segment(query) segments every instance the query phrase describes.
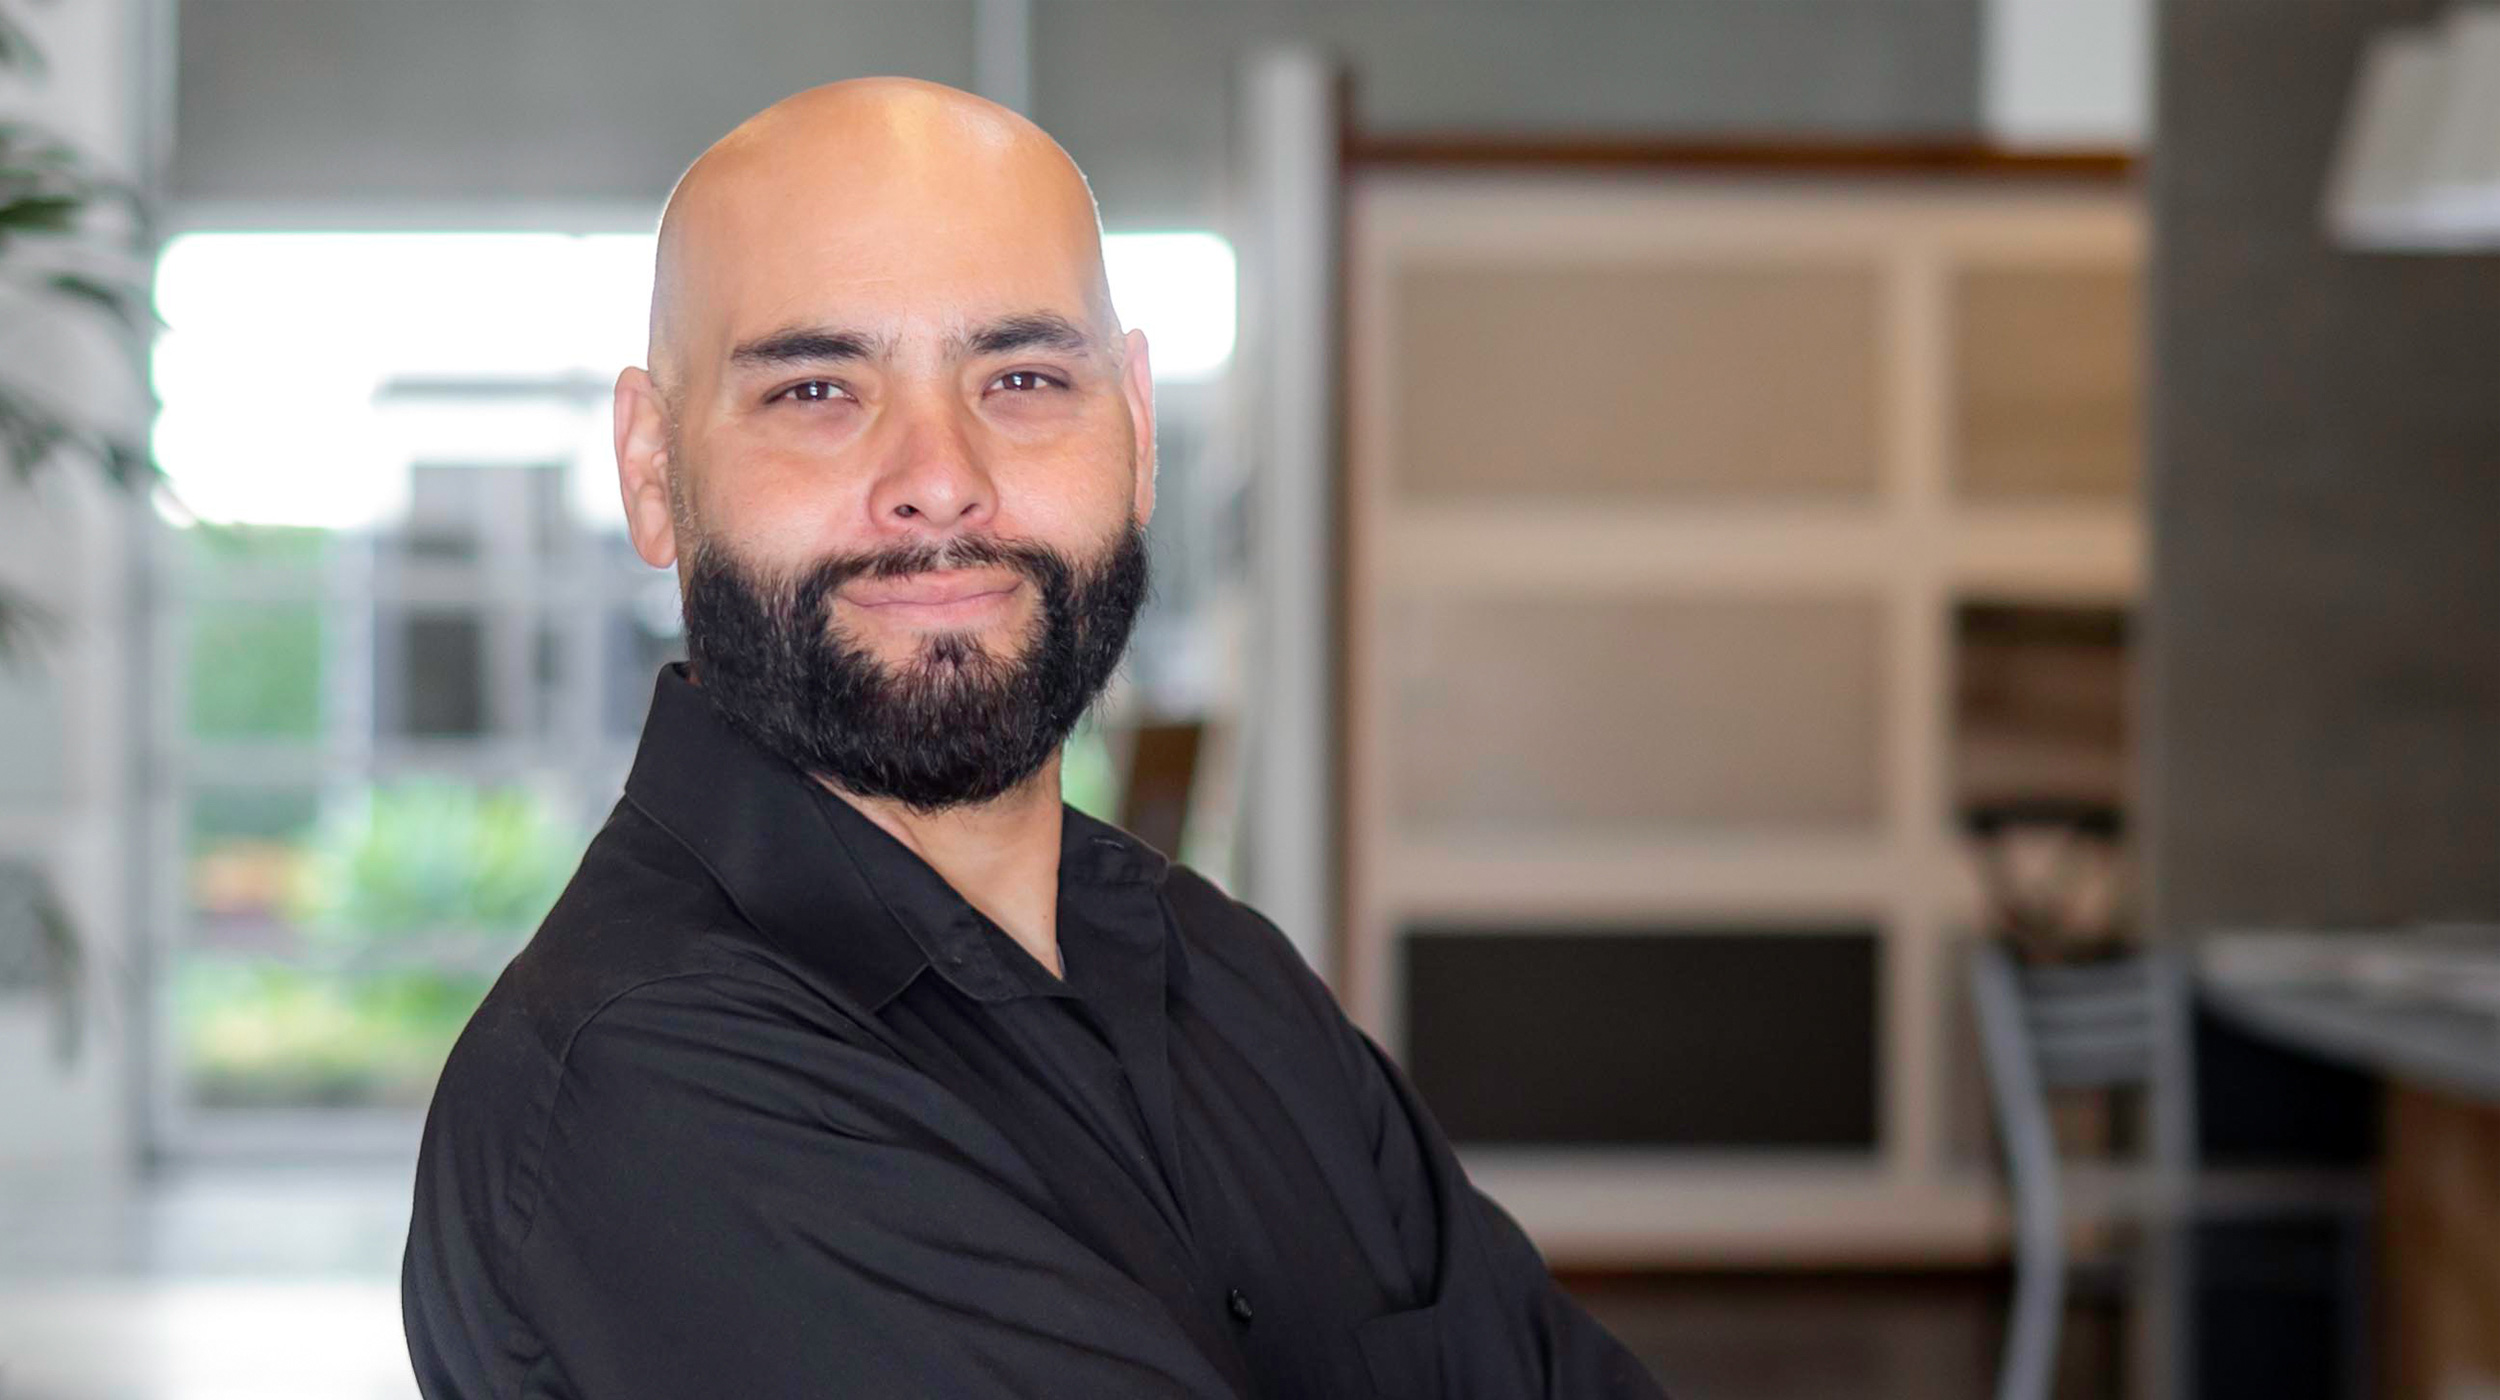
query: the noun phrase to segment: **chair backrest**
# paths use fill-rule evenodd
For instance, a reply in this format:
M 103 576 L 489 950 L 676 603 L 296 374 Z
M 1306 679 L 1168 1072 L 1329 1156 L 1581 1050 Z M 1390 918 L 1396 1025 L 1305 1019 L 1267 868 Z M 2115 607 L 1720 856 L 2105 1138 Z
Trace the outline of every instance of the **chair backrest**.
M 2175 955 L 2152 949 L 2091 963 L 2024 966 L 2003 943 L 1991 940 L 1976 946 L 1970 972 L 1991 1095 L 2005 1146 L 2018 1179 L 2036 1172 L 2054 1179 L 2054 1149 L 2046 1096 L 2051 1089 L 2145 1086 L 2184 1072 L 2186 1000 L 2183 965 Z M 2181 1083 L 2172 1085 L 2177 1104 L 2155 1104 L 2154 1143 L 2157 1153 L 2185 1151 L 2194 1129 Z
M 2155 971 L 2150 955 L 2138 954 L 2111 961 L 2073 965 L 2019 966 L 1999 949 L 1998 954 L 2010 967 L 2030 1052 L 2045 1088 L 2098 1087 L 2147 1083 L 2153 1075 L 2157 1019 Z

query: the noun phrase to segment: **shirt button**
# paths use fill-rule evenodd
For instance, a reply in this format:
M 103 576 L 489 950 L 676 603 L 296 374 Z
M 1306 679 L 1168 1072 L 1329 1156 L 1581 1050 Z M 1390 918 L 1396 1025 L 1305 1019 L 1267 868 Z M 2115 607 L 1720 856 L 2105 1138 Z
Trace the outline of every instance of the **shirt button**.
M 1245 1324 L 1251 1321 L 1253 1312 L 1250 1302 L 1240 1290 L 1234 1289 L 1228 1292 L 1227 1305 L 1230 1312 L 1237 1320 Z

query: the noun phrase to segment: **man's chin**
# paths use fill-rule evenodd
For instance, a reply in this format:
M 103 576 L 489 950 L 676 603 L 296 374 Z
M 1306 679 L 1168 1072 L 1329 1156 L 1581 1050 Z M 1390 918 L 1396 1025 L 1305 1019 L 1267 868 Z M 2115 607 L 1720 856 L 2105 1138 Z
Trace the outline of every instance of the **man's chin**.
M 871 645 L 868 653 L 890 670 L 916 665 L 982 663 L 1004 665 L 1021 665 L 1031 648 L 1031 638 L 1010 626 L 919 631 L 885 639 Z

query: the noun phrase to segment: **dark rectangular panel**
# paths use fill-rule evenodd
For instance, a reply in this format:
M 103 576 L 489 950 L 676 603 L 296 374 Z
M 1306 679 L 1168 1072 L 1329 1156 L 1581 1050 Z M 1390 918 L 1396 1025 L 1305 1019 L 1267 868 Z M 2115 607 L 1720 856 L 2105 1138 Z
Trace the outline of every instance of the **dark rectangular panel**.
M 488 713 L 484 620 L 470 615 L 416 613 L 403 622 L 404 690 L 400 698 L 401 733 L 424 737 L 471 737 L 486 734 Z
M 2368 1297 L 2355 1291 L 2367 1274 L 2359 1265 L 2370 1246 L 2366 1221 L 2292 1218 L 2200 1221 L 2187 1232 L 2194 1336 L 2192 1394 L 2207 1400 L 2345 1400 L 2371 1391 L 2355 1388 L 2354 1379 L 2368 1374 Z
M 1879 1106 L 1878 945 L 1872 927 L 1810 931 L 1638 929 L 1503 932 L 1416 929 L 1406 936 L 1405 1066 L 1445 1130 L 1455 1142 L 1829 1151 L 1874 1149 Z

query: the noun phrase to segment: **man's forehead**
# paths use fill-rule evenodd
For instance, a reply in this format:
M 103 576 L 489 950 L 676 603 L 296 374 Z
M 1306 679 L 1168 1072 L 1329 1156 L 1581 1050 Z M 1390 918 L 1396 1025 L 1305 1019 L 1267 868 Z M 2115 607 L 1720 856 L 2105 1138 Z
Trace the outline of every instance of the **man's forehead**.
M 734 343 L 792 326 L 837 326 L 893 344 L 965 338 L 1004 318 L 1040 315 L 1060 317 L 1098 336 L 1117 332 L 1108 303 L 1098 235 L 1089 227 L 1053 234 L 1029 224 L 947 218 L 935 210 L 916 218 L 906 210 L 891 217 L 759 229 L 752 237 L 690 247 L 679 272 L 696 321 L 721 341 Z
M 899 344 L 915 338 L 962 339 L 984 322 L 1031 313 L 1057 314 L 1101 334 L 1116 335 L 1101 259 L 1099 224 L 1081 173 L 1038 128 L 962 94 L 925 85 L 868 80 L 800 95 L 724 138 L 681 181 L 663 221 L 654 329 L 667 328 L 701 358 L 714 359 L 736 345 L 793 326 L 838 326 Z
M 766 338 L 805 332 L 837 333 L 857 339 L 859 353 L 881 357 L 914 348 L 934 348 L 957 354 L 980 353 L 1002 335 L 1070 350 L 1093 348 L 1120 331 L 1106 293 L 1096 287 L 1100 274 L 1074 261 L 1046 269 L 1028 260 L 1010 273 L 946 266 L 900 269 L 868 276 L 857 267 L 799 265 L 780 274 L 747 262 L 729 281 L 696 293 L 695 321 L 716 354 L 726 356 Z

